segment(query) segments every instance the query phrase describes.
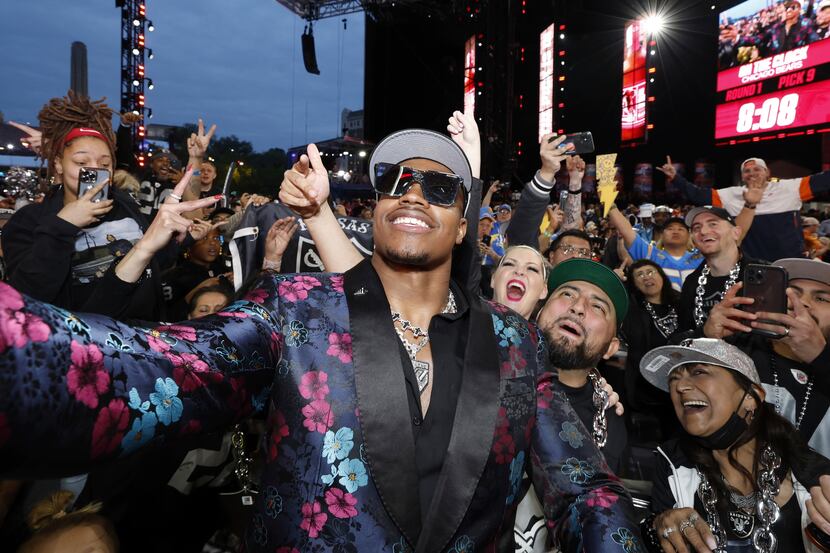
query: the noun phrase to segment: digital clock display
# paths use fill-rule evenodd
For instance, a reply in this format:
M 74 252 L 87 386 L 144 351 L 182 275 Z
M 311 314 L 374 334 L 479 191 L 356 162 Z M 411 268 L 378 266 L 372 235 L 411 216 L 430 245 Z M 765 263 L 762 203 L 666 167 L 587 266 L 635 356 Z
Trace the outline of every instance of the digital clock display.
M 815 129 L 830 126 L 830 40 L 821 38 L 829 34 L 820 26 L 830 22 L 830 8 L 821 13 L 807 13 L 795 3 L 783 10 L 784 4 L 768 6 L 758 0 L 748 0 L 720 14 L 720 23 L 715 138 L 723 144 L 735 143 L 736 139 L 753 138 L 763 135 L 779 135 L 794 130 Z

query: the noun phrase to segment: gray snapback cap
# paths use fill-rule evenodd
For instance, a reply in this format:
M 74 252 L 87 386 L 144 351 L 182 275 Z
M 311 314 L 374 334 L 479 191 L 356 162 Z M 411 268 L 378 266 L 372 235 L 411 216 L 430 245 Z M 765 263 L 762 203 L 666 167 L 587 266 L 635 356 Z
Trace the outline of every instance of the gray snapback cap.
M 466 156 L 460 147 L 447 136 L 434 131 L 423 129 L 404 129 L 391 134 L 380 141 L 373 151 L 369 161 L 369 173 L 372 184 L 376 184 L 374 168 L 377 163 L 384 163 L 397 164 L 407 159 L 418 158 L 428 159 L 442 164 L 450 169 L 452 173 L 462 177 L 468 199 L 472 186 L 472 171 Z
M 785 258 L 774 261 L 773 265 L 786 269 L 789 280 L 805 279 L 812 280 L 825 284 L 830 284 L 830 264 L 822 261 L 800 258 Z
M 691 364 L 709 364 L 723 367 L 743 375 L 756 385 L 760 385 L 760 378 L 752 359 L 736 347 L 722 340 L 707 338 L 701 338 L 692 340 L 686 340 L 680 345 L 671 345 L 655 348 L 642 357 L 640 364 L 640 372 L 647 381 L 656 387 L 664 391 L 669 392 L 668 379 L 671 372 L 681 366 Z

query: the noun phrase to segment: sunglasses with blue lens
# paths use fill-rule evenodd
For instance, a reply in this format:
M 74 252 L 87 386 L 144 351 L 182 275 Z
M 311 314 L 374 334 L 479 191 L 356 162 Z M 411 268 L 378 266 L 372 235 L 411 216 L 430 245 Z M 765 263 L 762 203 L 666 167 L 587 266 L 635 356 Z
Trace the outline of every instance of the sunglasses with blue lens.
M 374 188 L 377 193 L 394 197 L 399 197 L 406 193 L 414 183 L 420 184 L 424 199 L 430 204 L 448 207 L 454 204 L 459 190 L 464 183 L 462 176 L 435 171 L 421 171 L 397 164 L 377 163 L 374 167 L 375 176 L 374 183 Z

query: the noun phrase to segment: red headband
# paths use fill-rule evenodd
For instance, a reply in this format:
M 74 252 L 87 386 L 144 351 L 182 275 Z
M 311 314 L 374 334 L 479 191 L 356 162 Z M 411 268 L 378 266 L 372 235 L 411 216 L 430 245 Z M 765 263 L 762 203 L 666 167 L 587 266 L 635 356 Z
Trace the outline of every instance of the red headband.
M 109 142 L 106 137 L 102 133 L 95 129 L 81 127 L 77 127 L 69 131 L 62 141 L 61 147 L 64 147 L 67 143 L 76 138 L 86 136 L 94 137 L 102 140 L 109 144 Z

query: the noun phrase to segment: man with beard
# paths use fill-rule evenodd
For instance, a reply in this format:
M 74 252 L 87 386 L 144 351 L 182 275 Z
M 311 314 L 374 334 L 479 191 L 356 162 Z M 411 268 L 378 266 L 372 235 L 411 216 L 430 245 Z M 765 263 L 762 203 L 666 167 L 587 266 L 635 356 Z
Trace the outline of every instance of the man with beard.
M 794 425 L 813 449 L 830 458 L 830 370 L 830 264 L 812 260 L 792 258 L 775 261 L 774 265 L 786 268 L 789 277 L 788 314 L 759 312 L 756 316 L 736 308 L 749 301 L 731 293 L 713 308 L 704 330 L 706 336 L 712 338 L 724 338 L 739 347 L 753 359 L 767 393 L 766 401 L 775 404 L 777 411 Z M 753 328 L 772 332 L 781 337 L 776 339 L 749 333 Z M 760 320 L 771 321 L 764 324 Z

